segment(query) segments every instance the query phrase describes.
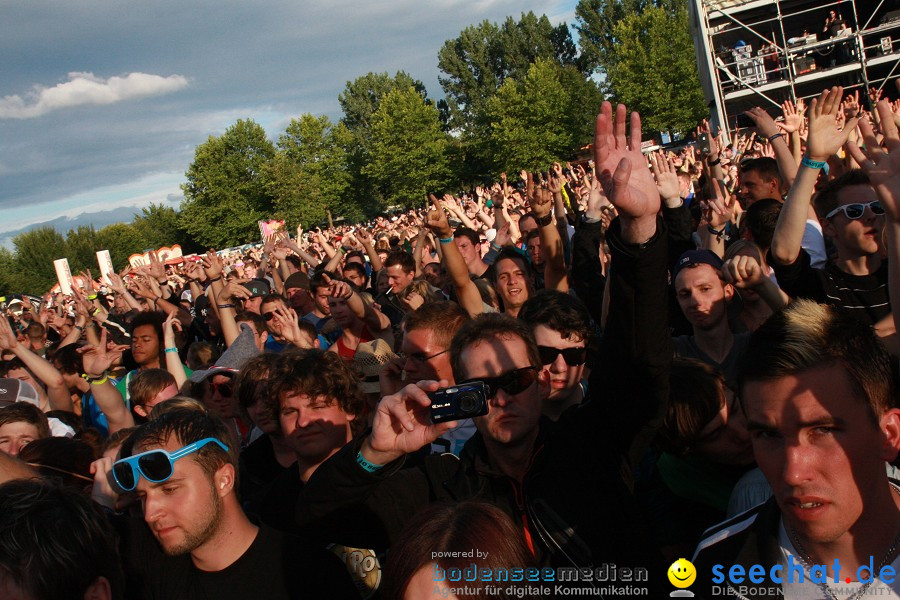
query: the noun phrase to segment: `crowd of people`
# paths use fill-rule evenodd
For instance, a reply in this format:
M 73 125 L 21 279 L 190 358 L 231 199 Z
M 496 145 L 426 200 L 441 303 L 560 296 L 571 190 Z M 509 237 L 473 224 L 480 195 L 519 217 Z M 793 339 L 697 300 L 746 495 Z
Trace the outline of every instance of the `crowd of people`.
M 674 589 L 665 572 L 674 560 L 687 557 L 696 566 L 696 597 L 900 598 L 900 501 L 897 319 L 900 303 L 900 107 L 877 97 L 870 105 L 833 87 L 805 106 L 788 102 L 775 118 L 760 108 L 748 112 L 756 127 L 731 139 L 701 123 L 696 133 L 710 143 L 643 155 L 640 116 L 604 102 L 597 120 L 592 161 L 517 174 L 457 195 L 430 195 L 427 207 L 363 223 L 276 234 L 248 251 L 210 252 L 166 264 L 151 252 L 150 264 L 99 278 L 83 272 L 70 296 L 48 293 L 40 303 L 8 295 L 0 335 L 0 531 L 0 596 L 37 599 L 78 598 L 521 598 L 617 594 L 587 576 L 604 570 L 635 586 L 628 594 L 659 598 Z M 734 580 L 714 589 L 713 568 L 793 565 L 800 580 Z M 560 581 L 565 568 L 580 568 L 579 581 Z

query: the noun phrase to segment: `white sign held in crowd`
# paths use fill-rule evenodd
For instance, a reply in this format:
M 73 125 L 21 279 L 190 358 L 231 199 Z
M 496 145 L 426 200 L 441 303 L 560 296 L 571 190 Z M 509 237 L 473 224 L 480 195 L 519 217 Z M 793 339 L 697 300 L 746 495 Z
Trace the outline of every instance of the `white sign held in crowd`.
M 75 283 L 73 278 L 71 272 L 67 258 L 54 260 L 54 265 L 61 291 L 65 295 L 71 295 Z
M 114 271 L 109 250 L 101 250 L 96 253 L 97 259 L 99 266 L 101 276 L 105 284 L 109 285 L 110 282 L 107 276 L 110 273 Z

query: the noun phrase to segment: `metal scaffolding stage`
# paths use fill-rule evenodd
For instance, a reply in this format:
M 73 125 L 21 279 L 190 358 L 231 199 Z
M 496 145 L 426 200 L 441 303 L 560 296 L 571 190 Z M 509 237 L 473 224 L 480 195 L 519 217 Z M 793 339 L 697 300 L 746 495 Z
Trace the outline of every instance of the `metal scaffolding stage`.
M 714 125 L 727 127 L 729 131 L 747 125 L 741 114 L 754 106 L 761 106 L 774 114 L 784 100 L 817 96 L 826 86 L 841 85 L 850 91 L 859 88 L 861 100 L 869 87 L 882 88 L 890 98 L 898 97 L 893 83 L 900 75 L 900 0 L 689 0 L 690 17 L 701 81 Z

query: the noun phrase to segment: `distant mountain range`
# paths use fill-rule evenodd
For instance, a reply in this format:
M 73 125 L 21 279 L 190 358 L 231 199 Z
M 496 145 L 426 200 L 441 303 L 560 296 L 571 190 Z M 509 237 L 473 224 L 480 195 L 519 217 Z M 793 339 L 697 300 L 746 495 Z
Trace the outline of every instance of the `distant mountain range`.
M 34 229 L 48 226 L 55 229 L 64 235 L 70 230 L 83 226 L 93 225 L 96 230 L 115 223 L 130 223 L 136 215 L 141 213 L 143 206 L 125 206 L 109 210 L 87 213 L 82 213 L 74 217 L 59 217 L 52 220 L 34 224 L 14 231 L 0 232 L 0 246 L 13 250 L 12 240 L 15 236 Z M 173 202 L 177 206 L 181 199 L 171 194 L 166 203 Z

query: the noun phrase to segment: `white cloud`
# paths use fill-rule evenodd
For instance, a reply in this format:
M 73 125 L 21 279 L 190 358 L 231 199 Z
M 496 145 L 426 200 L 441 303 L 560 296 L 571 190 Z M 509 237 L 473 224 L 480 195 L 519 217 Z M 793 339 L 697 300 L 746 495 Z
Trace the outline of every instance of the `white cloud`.
M 0 118 L 26 119 L 37 117 L 55 110 L 82 105 L 101 105 L 110 104 L 126 100 L 166 94 L 182 89 L 188 85 L 188 80 L 182 75 L 173 75 L 166 77 L 138 72 L 130 73 L 122 77 L 114 76 L 104 80 L 89 72 L 70 72 L 68 76 L 68 81 L 49 88 L 37 85 L 24 97 L 17 95 L 4 96 L 0 101 Z

